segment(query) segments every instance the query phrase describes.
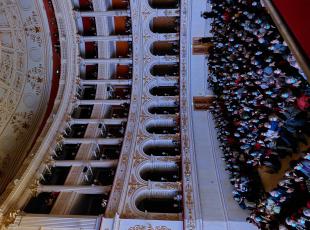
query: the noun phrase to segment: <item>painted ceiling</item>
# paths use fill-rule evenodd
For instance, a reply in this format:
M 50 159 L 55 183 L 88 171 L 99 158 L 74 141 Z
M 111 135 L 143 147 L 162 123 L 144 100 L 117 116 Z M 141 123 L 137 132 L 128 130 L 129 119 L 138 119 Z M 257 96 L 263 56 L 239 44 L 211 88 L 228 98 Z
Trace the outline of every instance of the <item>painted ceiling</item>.
M 15 174 L 25 155 L 29 150 L 41 121 L 44 115 L 49 97 L 51 83 L 52 63 L 52 49 L 49 35 L 49 31 L 44 13 L 43 6 L 40 0 L 1 0 L 0 3 L 0 102 L 0 193 Z

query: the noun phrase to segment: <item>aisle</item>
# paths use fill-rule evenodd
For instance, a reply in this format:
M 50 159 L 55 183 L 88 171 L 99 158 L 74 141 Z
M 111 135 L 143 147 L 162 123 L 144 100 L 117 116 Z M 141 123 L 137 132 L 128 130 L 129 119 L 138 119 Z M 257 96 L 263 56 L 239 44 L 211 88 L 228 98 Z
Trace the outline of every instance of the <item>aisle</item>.
M 256 229 L 253 225 L 246 223 L 247 212 L 241 209 L 232 198 L 232 187 L 228 180 L 228 175 L 224 170 L 224 163 L 221 157 L 222 155 L 220 151 L 216 137 L 214 123 L 209 112 L 202 111 L 192 111 L 192 116 L 194 144 L 198 174 L 199 188 L 201 204 L 201 210 L 203 217 L 203 229 L 218 230 L 247 230 Z M 192 55 L 191 60 L 191 96 L 202 96 L 212 94 L 207 85 L 208 70 L 207 69 L 207 61 L 205 56 Z M 207 21 L 200 17 L 201 12 L 205 9 L 210 9 L 206 5 L 206 0 L 196 0 L 192 2 L 192 16 L 191 37 L 197 37 L 210 36 L 209 30 L 210 28 L 210 20 Z

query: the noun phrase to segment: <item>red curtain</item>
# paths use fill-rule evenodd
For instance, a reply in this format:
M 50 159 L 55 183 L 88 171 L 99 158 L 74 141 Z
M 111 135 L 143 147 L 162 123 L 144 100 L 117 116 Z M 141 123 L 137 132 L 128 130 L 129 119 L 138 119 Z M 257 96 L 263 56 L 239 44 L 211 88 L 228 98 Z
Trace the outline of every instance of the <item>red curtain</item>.
M 305 53 L 310 59 L 310 0 L 273 0 L 273 2 L 276 7 L 284 19 L 289 28 L 296 38 L 305 52 Z

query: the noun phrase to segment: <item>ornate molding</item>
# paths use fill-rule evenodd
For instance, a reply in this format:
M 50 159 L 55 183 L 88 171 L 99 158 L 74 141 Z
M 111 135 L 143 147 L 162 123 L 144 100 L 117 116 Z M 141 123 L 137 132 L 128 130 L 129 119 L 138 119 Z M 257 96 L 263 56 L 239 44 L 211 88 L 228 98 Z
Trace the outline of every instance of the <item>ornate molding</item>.
M 136 143 L 131 140 L 136 140 L 140 137 L 137 136 L 138 132 L 138 115 L 140 114 L 141 106 L 141 96 L 140 92 L 143 90 L 142 86 L 142 82 L 143 70 L 140 63 L 143 63 L 143 55 L 141 52 L 143 43 L 142 38 L 139 32 L 141 23 L 140 18 L 140 1 L 136 2 L 130 1 L 131 12 L 133 41 L 133 55 L 132 88 L 131 100 L 127 126 L 126 132 L 120 157 L 121 161 L 119 162 L 112 189 L 111 194 L 106 211 L 106 216 L 111 217 L 116 213 L 121 213 L 124 209 L 127 190 L 129 190 L 126 185 L 129 183 L 130 177 L 131 166 L 133 162 L 133 156 Z M 124 186 L 121 188 L 120 183 Z
M 13 210 L 6 214 L 4 214 L 3 215 L 2 210 L 0 210 L 0 223 L 2 224 L 1 229 L 5 229 L 5 227 L 13 223 L 14 223 L 15 219 L 22 213 L 20 210 Z
M 150 46 L 153 41 L 172 39 L 178 39 L 179 36 L 175 34 L 167 34 L 167 36 L 160 34 L 154 34 L 150 31 L 149 24 L 153 17 L 157 15 L 157 10 L 151 9 L 147 0 L 142 1 L 131 1 L 130 4 L 132 13 L 133 51 L 133 84 L 131 106 L 126 132 L 130 132 L 130 141 L 125 138 L 121 155 L 121 159 L 126 156 L 126 162 L 120 161 L 117 172 L 106 214 L 110 217 L 117 212 L 123 217 L 134 218 L 145 217 L 145 213 L 138 210 L 135 205 L 135 198 L 142 192 L 149 191 L 153 188 L 157 190 L 165 191 L 170 190 L 177 191 L 181 190 L 181 184 L 177 183 L 149 183 L 141 179 L 139 173 L 140 166 L 147 162 L 152 162 L 151 157 L 146 155 L 143 151 L 143 146 L 146 141 L 151 140 L 180 140 L 180 134 L 163 135 L 151 134 L 145 130 L 145 124 L 150 119 L 158 118 L 158 115 L 150 114 L 147 109 L 149 102 L 158 100 L 165 101 L 178 100 L 178 97 L 155 97 L 149 94 L 149 85 L 156 82 L 156 77 L 150 75 L 150 69 L 153 64 L 158 63 L 169 63 L 173 64 L 179 61 L 177 57 L 159 57 L 155 56 L 150 53 Z M 178 214 L 147 213 L 147 218 L 176 220 L 182 217 Z M 171 159 L 174 163 L 176 158 L 166 158 L 162 162 L 167 162 Z M 170 119 L 173 117 L 168 115 L 164 118 Z M 120 185 L 123 184 L 122 191 Z M 171 78 L 166 79 L 171 81 Z
M 180 120 L 182 133 L 181 137 L 182 155 L 183 179 L 184 220 L 184 229 L 192 230 L 197 229 L 202 229 L 202 226 L 197 224 L 200 218 L 200 204 L 198 186 L 195 170 L 196 165 L 193 149 L 194 149 L 193 142 L 193 136 L 190 118 L 191 114 L 190 82 L 190 70 L 189 61 L 191 53 L 190 26 L 187 26 L 190 24 L 191 2 L 188 0 L 182 0 L 181 4 L 180 19 L 180 91 L 180 103 L 181 107 L 180 114 Z
M 171 228 L 169 228 L 163 225 L 161 226 L 154 226 L 150 224 L 146 225 L 136 225 L 128 228 L 128 230 L 171 230 Z
M 75 76 L 77 76 L 78 66 L 77 67 L 78 47 L 75 41 L 75 36 L 76 32 L 75 27 L 75 22 L 72 15 L 67 13 L 72 9 L 71 1 L 58 1 L 52 0 L 55 9 L 60 38 L 61 54 L 62 59 L 61 62 L 62 67 L 61 69 L 60 78 L 64 81 L 60 81 L 60 85 L 55 104 L 53 109 L 54 113 L 49 117 L 43 130 L 32 150 L 30 154 L 25 160 L 14 180 L 14 181 L 18 180 L 20 182 L 13 184 L 2 194 L 1 199 L 3 202 L 0 207 L 1 211 L 6 215 L 10 210 L 14 208 L 18 209 L 17 205 L 21 205 L 17 202 L 22 198 L 22 194 L 26 192 L 29 187 L 36 193 L 36 182 L 31 185 L 32 178 L 39 178 L 40 170 L 39 172 L 40 166 L 43 166 L 45 157 L 50 154 L 51 146 L 57 146 L 57 133 L 61 133 L 66 125 L 65 117 L 72 108 L 72 104 L 70 104 L 70 97 L 74 91 L 75 83 Z M 39 5 L 42 12 L 44 11 L 42 2 L 40 0 L 38 5 Z

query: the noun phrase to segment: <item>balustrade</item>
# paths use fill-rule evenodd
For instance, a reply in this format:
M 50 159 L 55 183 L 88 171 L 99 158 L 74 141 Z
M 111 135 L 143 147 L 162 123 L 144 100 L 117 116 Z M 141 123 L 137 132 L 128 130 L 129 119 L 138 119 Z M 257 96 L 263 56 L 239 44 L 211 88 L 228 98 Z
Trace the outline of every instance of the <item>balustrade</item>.
M 134 35 L 128 1 L 121 6 L 109 6 L 106 11 L 102 9 L 96 10 L 93 4 L 80 4 L 81 1 L 73 0 L 75 12 L 69 12 L 76 16 L 76 24 L 78 35 L 76 42 L 80 43 L 79 64 L 80 73 L 76 81 L 79 90 L 74 90 L 78 94 L 71 97 L 75 107 L 67 121 L 68 128 L 63 137 L 59 141 L 61 149 L 54 150 L 52 173 L 42 174 L 46 181 L 41 183 L 37 189 L 38 197 L 46 196 L 41 203 L 56 207 L 53 213 L 57 213 L 62 201 L 66 198 L 71 201 L 70 211 L 62 211 L 74 215 L 102 214 L 107 204 L 113 181 L 116 168 L 119 162 L 127 124 L 131 99 L 131 86 L 136 79 L 131 79 L 134 61 L 132 49 Z M 180 172 L 181 168 L 175 161 L 180 154 L 180 129 L 178 121 L 179 105 L 179 84 L 178 77 L 180 73 L 179 56 L 179 19 L 179 0 L 150 0 L 149 2 L 155 13 L 156 17 L 147 22 L 157 41 L 152 43 L 150 48 L 152 61 L 156 61 L 149 71 L 153 77 L 165 77 L 171 80 L 163 82 L 157 81 L 158 84 L 148 85 L 149 93 L 153 95 L 147 108 L 149 119 L 144 123 L 146 131 L 152 134 L 176 134 L 164 138 L 160 135 L 154 139 L 143 142 L 143 153 L 154 160 L 153 165 L 158 164 L 163 158 L 167 159 L 166 164 L 172 167 L 154 167 L 144 169 L 139 173 L 142 179 L 148 181 L 162 182 L 163 189 L 147 190 L 143 196 L 138 197 L 135 201 L 137 207 L 141 212 L 160 213 L 182 213 L 182 198 L 179 191 Z M 50 175 L 56 175 L 58 170 L 66 170 L 61 181 L 52 182 L 47 180 Z M 112 25 L 108 33 L 99 33 L 97 26 L 102 23 Z M 164 188 L 167 182 L 174 183 L 171 190 Z M 82 205 L 95 212 L 83 211 Z M 102 50 L 102 47 L 109 47 L 109 51 Z M 86 175 L 82 181 L 79 175 Z M 170 114 L 177 114 L 172 119 Z M 48 197 L 55 194 L 52 200 Z M 161 114 L 160 120 L 156 115 Z M 142 80 L 145 76 L 139 76 Z M 145 92 L 141 90 L 141 96 Z

